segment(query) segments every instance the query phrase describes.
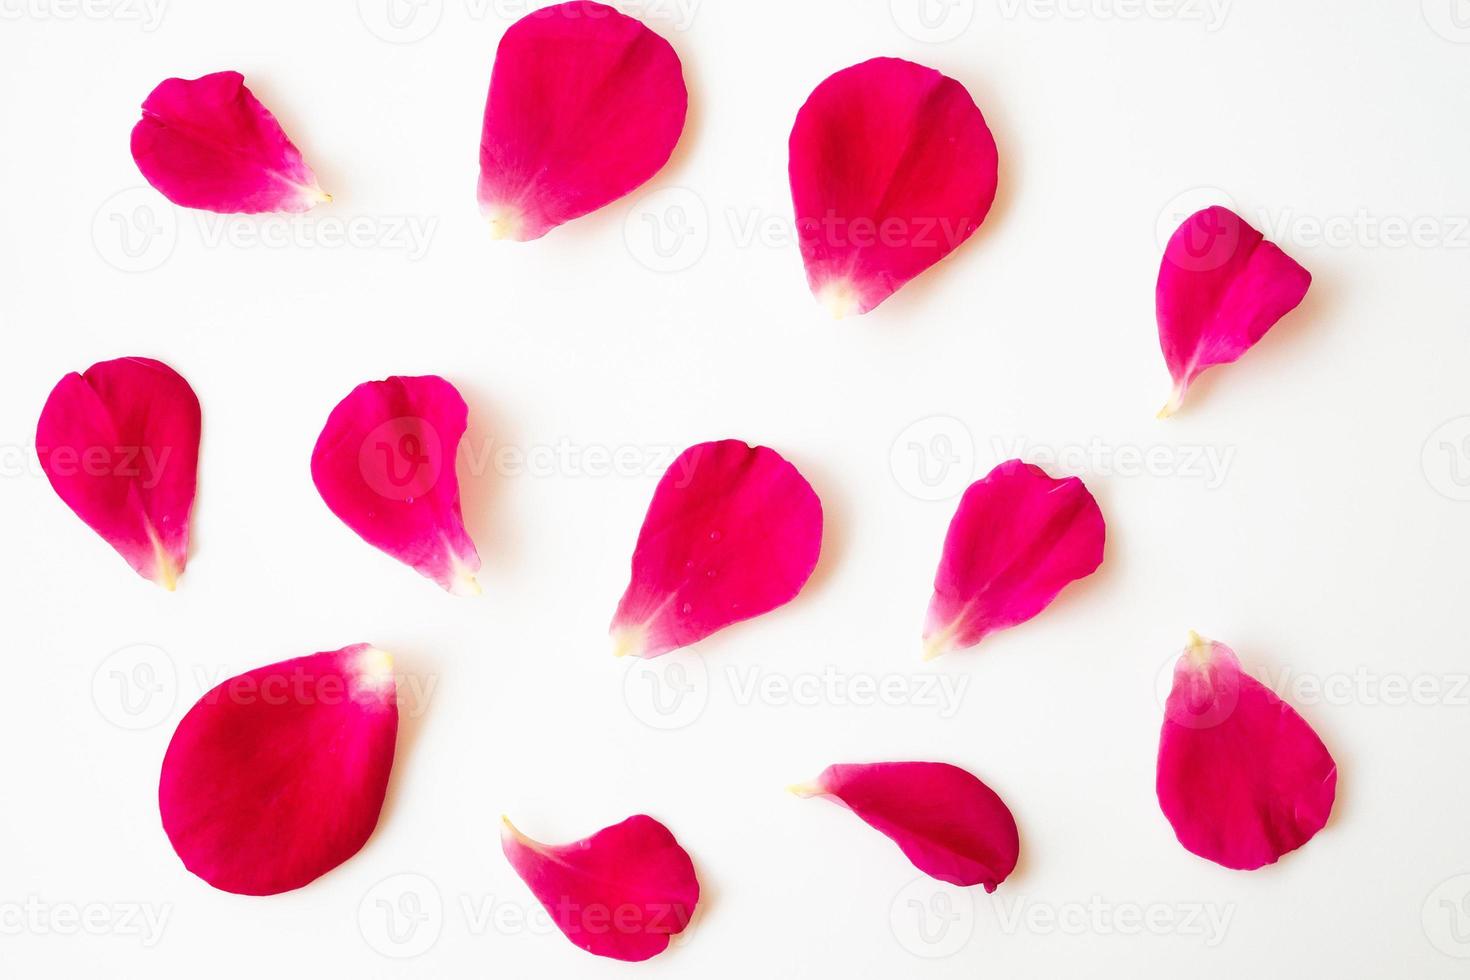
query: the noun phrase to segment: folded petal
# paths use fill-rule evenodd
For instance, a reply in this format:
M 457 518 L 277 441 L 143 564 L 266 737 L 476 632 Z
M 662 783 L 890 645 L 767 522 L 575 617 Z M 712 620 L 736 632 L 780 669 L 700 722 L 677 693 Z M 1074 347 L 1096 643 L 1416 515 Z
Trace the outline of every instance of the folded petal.
M 766 613 L 794 599 L 813 572 L 821 547 L 822 507 L 813 489 L 797 470 L 775 451 L 733 439 L 696 445 L 683 452 L 660 480 L 642 527 L 633 556 L 631 580 L 610 626 L 618 653 L 654 657 L 691 644 L 731 624 Z
M 671 936 L 683 932 L 693 915 L 701 892 L 690 857 L 666 827 L 647 815 L 635 815 L 590 837 L 565 845 L 544 845 L 521 834 L 507 819 L 503 819 L 502 842 L 505 856 L 571 943 L 593 954 L 625 961 L 643 961 L 667 949 Z
M 532 12 L 509 27 L 498 48 L 484 116 L 480 154 L 479 203 L 496 237 L 525 241 L 542 237 L 553 227 L 603 207 L 645 183 L 667 163 L 684 127 L 688 98 L 679 59 L 668 42 L 635 19 L 602 4 L 575 0 Z
M 36 444 L 41 466 L 59 497 L 144 577 L 172 590 L 187 561 L 189 538 L 189 517 L 195 494 L 201 426 L 200 404 L 189 384 L 166 364 L 146 358 L 124 358 L 95 364 L 82 374 L 70 373 L 54 386 L 37 425 Z
M 830 765 L 814 783 L 791 787 L 801 797 L 823 796 L 848 808 L 868 824 L 894 841 L 916 868 L 933 878 L 960 886 L 983 885 L 989 893 L 1013 871 L 1019 856 L 1019 837 L 1014 817 L 999 796 L 974 775 L 953 765 L 929 762 Z
M 185 207 L 223 213 L 304 212 L 331 198 L 320 189 L 316 178 L 273 115 L 252 95 L 239 72 L 224 71 L 193 79 L 170 78 L 159 84 L 142 104 L 143 115 L 132 131 L 131 146 L 133 157 L 146 180 L 172 202 Z
M 926 659 L 979 643 L 989 633 L 1023 623 L 1046 608 L 1066 585 L 1095 571 L 1103 558 L 1105 525 L 1097 503 L 1079 478 L 1052 479 L 1041 468 L 1016 460 L 1004 462 L 967 489 L 949 526 L 924 629 Z
M 438 376 L 396 377 L 359 384 L 331 413 L 312 453 L 312 476 L 318 491 L 334 514 L 370 544 L 410 566 L 455 595 L 474 595 L 481 591 L 473 576 L 480 566 L 479 556 L 463 525 L 458 479 L 455 470 L 458 447 L 467 425 L 467 405 L 453 385 Z
M 838 316 L 867 312 L 963 243 L 985 219 L 996 194 L 998 160 L 994 139 L 973 99 L 962 84 L 932 69 L 895 58 L 876 58 L 838 72 L 819 84 L 799 112 L 790 138 L 789 174 L 803 258 L 811 291 Z
M 1227 646 L 1191 634 L 1191 643 L 1176 666 L 1161 733 L 1157 770 L 1157 793 L 1160 805 L 1182 845 L 1191 852 L 1232 869 L 1251 870 L 1271 863 L 1310 840 L 1327 822 L 1335 797 L 1337 765 L 1312 728 L 1268 688 L 1243 672 L 1234 653 Z
M 204 696 L 182 719 L 166 751 L 160 780 L 159 801 L 164 831 L 187 869 L 219 890 L 246 895 L 271 895 L 300 888 L 349 859 L 360 850 L 377 825 L 393 762 L 398 715 L 391 657 L 365 643 L 263 667 L 227 680 Z
M 1155 292 L 1161 348 L 1174 382 L 1174 391 L 1160 418 L 1178 410 L 1191 383 L 1207 368 L 1236 361 L 1287 313 L 1301 303 L 1311 283 L 1311 274 L 1228 208 L 1215 206 L 1193 214 L 1177 229 L 1166 247 Z

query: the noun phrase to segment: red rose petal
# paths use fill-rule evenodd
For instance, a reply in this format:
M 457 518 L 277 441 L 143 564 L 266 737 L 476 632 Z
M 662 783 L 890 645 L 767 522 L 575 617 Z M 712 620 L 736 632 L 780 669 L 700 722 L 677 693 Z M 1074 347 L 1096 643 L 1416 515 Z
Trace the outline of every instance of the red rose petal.
M 139 574 L 171 590 L 186 564 L 189 541 L 189 516 L 195 494 L 201 425 L 200 403 L 187 382 L 167 365 L 145 358 L 125 358 L 93 364 L 84 374 L 69 373 L 52 390 L 37 425 L 36 444 L 41 465 L 57 494 L 79 517 L 116 549 Z
M 531 12 L 511 26 L 500 42 L 492 75 L 481 137 L 479 202 L 497 237 L 524 241 L 540 238 L 554 227 L 598 209 L 641 186 L 664 166 L 678 141 L 685 122 L 688 100 L 680 61 L 668 42 L 638 21 L 602 4 L 578 0 Z
M 143 103 L 143 117 L 132 130 L 131 147 L 134 159 L 147 181 L 173 203 L 186 207 L 224 213 L 303 212 L 332 198 L 321 190 L 314 175 L 272 114 L 251 94 L 239 72 L 224 71 L 189 80 L 171 77 L 158 85 Z
M 1233 650 L 1191 634 L 1191 643 L 1176 666 L 1161 733 L 1157 771 L 1157 793 L 1160 805 L 1182 845 L 1191 852 L 1232 869 L 1251 870 L 1271 863 L 1310 840 L 1327 822 L 1334 801 L 1337 773 L 1335 762 L 1311 726 L 1269 689 L 1242 671 Z
M 1174 392 L 1159 417 L 1167 417 L 1179 408 L 1191 383 L 1207 368 L 1236 361 L 1285 315 L 1301 303 L 1311 283 L 1311 274 L 1233 212 L 1217 205 L 1194 214 L 1177 229 L 1166 248 L 1155 292 L 1161 348 L 1174 382 Z
M 928 762 L 829 765 L 814 783 L 791 788 L 802 797 L 824 796 L 850 809 L 860 818 L 895 842 L 915 867 L 933 878 L 960 886 L 983 885 L 989 893 L 1013 871 L 1019 857 L 1019 837 L 1014 817 L 999 796 L 971 773 L 952 765 Z
M 481 591 L 473 575 L 480 567 L 479 556 L 463 525 L 456 467 L 457 448 L 467 426 L 467 407 L 457 389 L 438 376 L 396 377 L 359 384 L 331 413 L 312 453 L 312 476 L 318 490 L 332 512 L 371 545 L 409 565 L 453 594 L 474 595 Z
M 1013 460 L 1001 464 L 966 490 L 949 527 L 924 630 L 926 659 L 979 643 L 989 633 L 1021 624 L 1043 611 L 1067 584 L 1092 573 L 1102 561 L 1106 528 L 1098 505 L 1079 478 L 1053 479 L 1037 466 Z
M 694 914 L 700 890 L 691 859 L 667 828 L 649 816 L 636 815 L 580 841 L 561 846 L 541 844 L 521 834 L 507 819 L 503 820 L 502 844 L 507 859 L 571 943 L 595 955 L 628 961 L 644 961 L 668 948 L 671 936 L 684 930 Z
M 364 644 L 263 667 L 228 680 L 205 695 L 179 722 L 163 761 L 158 801 L 164 829 L 185 867 L 215 888 L 241 895 L 271 895 L 300 888 L 349 859 L 362 848 L 377 824 L 393 762 L 398 715 L 391 657 Z
M 811 290 L 838 316 L 868 312 L 909 281 L 942 259 L 968 238 L 986 217 L 996 194 L 998 163 L 996 144 L 978 108 L 962 84 L 932 69 L 895 58 L 877 58 L 835 73 L 816 88 L 798 114 L 790 139 L 790 179 L 802 254 Z
M 775 451 L 733 439 L 696 445 L 682 453 L 659 482 L 640 533 L 632 561 L 632 577 L 610 626 L 618 653 L 653 657 L 695 642 L 731 624 L 763 614 L 794 599 L 813 572 L 821 549 L 822 507 L 813 489 L 797 470 Z

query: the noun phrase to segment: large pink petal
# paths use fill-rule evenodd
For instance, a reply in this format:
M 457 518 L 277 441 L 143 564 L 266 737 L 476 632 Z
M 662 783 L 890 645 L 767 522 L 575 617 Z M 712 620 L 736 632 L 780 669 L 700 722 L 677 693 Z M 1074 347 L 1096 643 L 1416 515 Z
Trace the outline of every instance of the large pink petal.
M 396 377 L 360 384 L 333 409 L 312 453 L 312 479 L 330 510 L 369 543 L 410 566 L 454 594 L 471 595 L 481 592 L 473 574 L 480 568 L 480 558 L 463 525 L 458 481 L 455 469 L 458 446 L 467 426 L 467 406 L 457 390 L 442 377 Z
M 964 242 L 985 219 L 996 194 L 998 159 L 994 139 L 973 99 L 960 83 L 930 68 L 893 58 L 877 58 L 837 72 L 816 88 L 798 114 L 790 138 L 789 173 L 802 254 L 811 290 L 838 316 L 869 311 Z
M 182 719 L 167 749 L 160 778 L 159 802 L 164 831 L 187 869 L 217 889 L 240 894 L 270 895 L 302 887 L 349 859 L 362 848 L 377 824 L 393 762 L 398 715 L 391 659 L 383 652 L 364 644 L 278 663 L 229 679 L 205 695 Z
M 989 893 L 1014 870 L 1019 854 L 1019 836 L 1013 815 L 998 795 L 975 776 L 953 765 L 930 762 L 829 765 L 814 783 L 791 788 L 801 797 L 824 796 L 850 809 L 860 818 L 895 842 L 917 869 L 934 878 L 960 886 L 983 885 Z
M 239 72 L 223 71 L 192 80 L 171 78 L 160 83 L 142 104 L 143 116 L 131 132 L 132 155 L 147 181 L 177 205 L 222 213 L 303 212 L 331 198 L 321 190 L 314 175 L 272 114 L 251 94 Z
M 1160 738 L 1156 785 L 1159 804 L 1185 849 L 1231 869 L 1251 870 L 1271 863 L 1310 840 L 1326 824 L 1334 801 L 1337 776 L 1336 764 L 1312 728 L 1269 689 L 1243 672 L 1234 653 L 1227 646 L 1191 635 L 1191 644 L 1177 663 Z
M 503 820 L 502 843 L 506 857 L 571 943 L 593 954 L 625 961 L 643 961 L 667 949 L 671 936 L 683 932 L 693 915 L 701 892 L 690 857 L 666 827 L 647 815 L 635 815 L 590 837 L 565 845 L 544 845 L 521 834 L 507 819 Z
M 977 644 L 991 632 L 1021 624 L 1041 612 L 1067 584 L 1092 573 L 1102 561 L 1106 528 L 1098 505 L 1079 478 L 1056 480 L 1034 465 L 1011 459 L 968 488 L 949 526 L 923 633 L 928 658 Z
M 679 59 L 668 42 L 638 21 L 602 4 L 576 0 L 532 12 L 514 23 L 499 42 L 484 116 L 480 154 L 479 202 L 497 237 L 524 241 L 540 238 L 554 227 L 607 205 L 643 184 L 666 164 L 683 130 L 687 108 L 687 93 Z
M 1279 320 L 1302 302 L 1311 282 L 1311 274 L 1229 209 L 1217 206 L 1193 214 L 1176 231 L 1165 249 L 1155 293 L 1160 342 L 1175 388 L 1160 417 L 1168 416 L 1178 409 L 1190 384 L 1207 368 L 1236 361 Z
M 818 497 L 796 468 L 770 448 L 750 446 L 737 439 L 699 444 L 683 452 L 660 480 L 642 527 L 633 556 L 631 580 L 610 626 L 618 653 L 653 657 L 695 642 L 731 624 L 763 614 L 794 599 L 813 572 L 821 547 L 822 509 Z
M 37 425 L 36 444 L 41 466 L 59 496 L 87 524 L 113 546 L 139 574 L 171 590 L 186 564 L 189 540 L 189 516 L 195 494 L 201 426 L 200 403 L 188 383 L 168 366 L 147 358 L 124 358 L 95 364 L 83 374 L 67 374 L 52 390 Z

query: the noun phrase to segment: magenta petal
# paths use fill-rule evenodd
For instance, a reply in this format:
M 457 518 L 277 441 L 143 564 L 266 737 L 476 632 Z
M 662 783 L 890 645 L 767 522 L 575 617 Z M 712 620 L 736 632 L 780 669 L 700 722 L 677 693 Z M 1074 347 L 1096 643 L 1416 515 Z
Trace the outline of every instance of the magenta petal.
M 473 576 L 481 566 L 479 556 L 463 525 L 458 479 L 455 470 L 458 447 L 467 425 L 467 406 L 457 390 L 442 377 L 396 377 L 360 384 L 333 409 L 312 453 L 312 475 L 317 489 L 332 512 L 371 545 L 400 560 L 454 594 L 473 595 L 481 591 Z
M 572 944 L 593 954 L 625 961 L 644 961 L 668 948 L 670 937 L 683 931 L 693 917 L 700 890 L 691 859 L 666 827 L 647 815 L 635 815 L 585 839 L 559 846 L 542 844 L 521 834 L 507 819 L 503 819 L 502 844 L 507 859 Z
M 224 71 L 189 80 L 171 77 L 158 85 L 143 103 L 143 117 L 132 130 L 131 147 L 134 160 L 148 182 L 176 205 L 221 213 L 304 212 L 331 198 L 322 192 L 315 177 L 272 114 L 251 94 L 239 72 Z
M 1166 417 L 1178 409 L 1191 383 L 1207 368 L 1236 361 L 1280 319 L 1301 303 L 1311 283 L 1311 274 L 1229 209 L 1217 206 L 1193 214 L 1174 233 L 1165 250 L 1156 289 L 1157 317 L 1161 347 L 1174 382 L 1174 392 L 1159 416 Z
M 57 384 L 49 396 L 37 425 L 36 444 L 41 465 L 57 494 L 87 524 L 117 550 L 139 574 L 171 590 L 186 564 L 189 540 L 189 517 L 195 494 L 201 426 L 200 403 L 187 382 L 167 365 L 147 358 L 124 358 L 95 364 L 83 374 L 70 373 Z
M 932 69 L 895 58 L 877 58 L 835 73 L 816 88 L 798 114 L 790 138 L 789 173 L 802 254 L 811 290 L 837 315 L 865 313 L 962 244 L 983 222 L 996 195 L 998 164 L 996 145 L 981 113 L 962 84 Z
M 164 757 L 158 800 L 165 833 L 187 869 L 217 889 L 250 896 L 276 894 L 302 887 L 349 859 L 362 848 L 377 824 L 393 762 L 398 715 L 391 657 L 362 643 L 261 668 L 227 680 L 199 700 L 179 723 Z
M 824 796 L 850 809 L 860 818 L 895 842 L 915 867 L 933 878 L 960 886 L 982 885 L 990 893 L 1014 870 L 1019 854 L 1019 837 L 1014 817 L 999 796 L 975 776 L 956 766 L 928 761 L 869 764 L 840 764 L 829 766 L 814 783 L 791 788 L 802 797 Z
M 699 444 L 683 452 L 660 480 L 642 527 L 633 556 L 631 580 L 610 626 L 618 653 L 654 657 L 691 644 L 731 624 L 766 613 L 794 599 L 813 572 L 820 554 L 823 511 L 818 497 L 796 468 L 770 448 L 749 446 L 738 439 Z
M 1249 871 L 1271 863 L 1310 840 L 1326 824 L 1334 802 L 1337 773 L 1336 764 L 1312 728 L 1269 689 L 1243 672 L 1234 653 L 1227 646 L 1191 635 L 1191 644 L 1177 663 L 1160 738 L 1156 795 L 1181 844 L 1189 851 L 1229 868 Z
M 556 226 L 603 207 L 645 183 L 667 163 L 684 127 L 688 98 L 679 59 L 668 42 L 638 21 L 602 4 L 577 0 L 531 12 L 509 27 L 498 47 L 484 116 L 480 154 L 479 202 L 497 237 L 526 241 L 539 238 Z
M 967 489 L 949 526 L 924 629 L 926 659 L 979 643 L 989 633 L 1021 624 L 1043 611 L 1067 584 L 1092 573 L 1102 562 L 1106 526 L 1098 506 L 1080 478 L 1052 479 L 1040 467 L 1013 460 L 1001 464 Z

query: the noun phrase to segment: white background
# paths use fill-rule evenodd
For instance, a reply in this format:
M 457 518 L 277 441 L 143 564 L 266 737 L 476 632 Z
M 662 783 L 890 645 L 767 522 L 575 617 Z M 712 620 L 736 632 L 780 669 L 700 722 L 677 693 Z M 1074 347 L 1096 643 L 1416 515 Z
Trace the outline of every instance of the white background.
M 951 0 L 918 21 L 915 0 L 645 0 L 640 8 L 683 56 L 693 110 L 675 159 L 640 193 L 529 245 L 492 242 L 474 204 L 478 126 L 497 39 L 524 7 L 508 0 L 422 0 L 389 22 L 385 4 L 168 1 L 155 22 L 139 0 L 0 0 L 0 302 L 6 350 L 0 358 L 0 583 L 8 613 L 0 710 L 0 969 L 8 976 L 702 977 L 1455 976 L 1470 958 L 1470 750 L 1470 624 L 1465 615 L 1465 544 L 1470 533 L 1470 269 L 1470 11 L 1462 0 L 1237 0 L 1214 10 L 1194 0 Z M 422 698 L 406 710 L 390 798 L 376 834 L 359 856 L 300 892 L 257 900 L 215 892 L 181 868 L 158 825 L 156 771 L 175 722 L 207 686 L 244 669 L 361 640 L 389 649 Z M 830 72 L 877 54 L 908 56 L 963 80 L 987 116 L 1001 149 L 1001 194 L 971 242 L 870 316 L 834 324 L 808 294 L 790 232 L 785 140 L 800 102 Z M 796 603 L 647 667 L 612 659 L 605 633 L 659 469 L 684 445 L 729 435 L 773 446 L 797 463 L 824 499 L 828 528 L 820 570 Z M 1303 850 L 1256 874 L 1227 872 L 1179 848 L 1153 797 L 1160 677 L 1191 628 L 1229 643 L 1315 725 L 1340 764 L 1339 800 L 1327 828 Z M 61 375 L 121 354 L 162 357 L 192 381 L 205 410 L 194 554 L 176 595 L 139 579 L 56 499 L 32 458 L 34 419 Z M 485 561 L 483 599 L 455 599 L 361 542 L 326 510 L 309 481 L 308 454 L 330 407 L 361 380 L 432 371 L 452 379 L 472 404 L 464 517 Z M 1033 622 L 927 666 L 917 636 L 941 542 L 960 489 L 1021 446 L 1029 457 L 1086 478 L 1110 525 L 1105 564 Z M 705 892 L 698 924 L 672 951 L 635 969 L 588 956 L 549 930 L 498 849 L 502 811 L 534 837 L 569 841 L 639 811 L 668 823 L 695 858 Z M 237 68 L 291 134 L 336 200 L 303 218 L 231 219 L 175 210 L 143 185 L 127 150 L 139 103 L 158 80 Z M 1163 236 L 1189 209 L 1228 201 L 1314 272 L 1310 297 L 1239 364 L 1212 371 L 1174 421 L 1153 419 L 1170 386 L 1154 336 L 1153 287 Z M 993 897 L 921 880 L 892 844 L 837 807 L 783 792 L 833 761 L 944 759 L 972 769 L 1008 799 L 1023 832 L 1022 864 Z M 887 678 L 898 703 L 866 704 L 863 686 Z M 97 935 L 69 934 L 67 914 L 90 910 Z M 949 707 L 925 686 L 930 673 L 961 694 Z

